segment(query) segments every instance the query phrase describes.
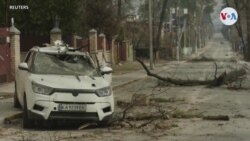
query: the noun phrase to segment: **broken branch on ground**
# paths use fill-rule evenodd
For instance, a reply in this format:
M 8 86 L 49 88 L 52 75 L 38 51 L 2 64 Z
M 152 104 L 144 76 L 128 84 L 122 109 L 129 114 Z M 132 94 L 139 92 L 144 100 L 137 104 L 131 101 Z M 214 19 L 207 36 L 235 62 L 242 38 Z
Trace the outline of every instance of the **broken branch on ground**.
M 217 87 L 230 82 L 238 80 L 240 77 L 246 74 L 246 71 L 242 69 L 233 71 L 228 73 L 225 72 L 221 73 L 217 78 L 217 70 L 218 66 L 217 66 L 216 62 L 214 62 L 215 66 L 215 70 L 214 79 L 210 80 L 190 80 L 176 79 L 168 77 L 163 77 L 154 73 L 152 73 L 144 63 L 143 61 L 138 58 L 136 60 L 140 63 L 146 72 L 148 76 L 154 77 L 158 79 L 159 80 L 176 85 L 181 86 L 192 86 L 203 85 L 207 85 L 211 87 Z M 232 78 L 234 79 L 231 79 Z

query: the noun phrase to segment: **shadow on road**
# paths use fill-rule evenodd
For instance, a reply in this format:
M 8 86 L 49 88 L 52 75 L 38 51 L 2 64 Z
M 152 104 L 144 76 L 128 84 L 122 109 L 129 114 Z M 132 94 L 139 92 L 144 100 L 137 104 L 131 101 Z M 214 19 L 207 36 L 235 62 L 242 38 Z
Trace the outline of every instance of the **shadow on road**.
M 34 124 L 33 128 L 27 130 L 33 130 L 42 131 L 46 130 L 47 131 L 52 131 L 75 130 L 95 129 L 100 128 L 104 128 L 104 127 L 99 125 L 96 123 L 77 121 L 68 121 L 70 120 L 65 121 L 61 121 L 57 120 L 58 121 L 35 121 Z M 22 123 L 22 119 L 18 119 L 11 123 L 4 123 L 5 127 L 9 127 L 22 129 L 23 128 Z

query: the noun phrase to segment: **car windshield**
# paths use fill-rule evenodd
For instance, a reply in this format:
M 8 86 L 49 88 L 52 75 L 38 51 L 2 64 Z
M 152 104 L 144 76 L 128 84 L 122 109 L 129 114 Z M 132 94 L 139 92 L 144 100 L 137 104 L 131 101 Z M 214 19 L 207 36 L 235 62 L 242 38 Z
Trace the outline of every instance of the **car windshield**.
M 98 73 L 91 60 L 88 56 L 81 55 L 63 54 L 54 54 L 42 53 L 38 52 L 36 56 L 34 62 L 32 66 L 32 72 L 40 74 L 49 74 L 68 75 L 86 75 L 90 76 L 97 75 Z

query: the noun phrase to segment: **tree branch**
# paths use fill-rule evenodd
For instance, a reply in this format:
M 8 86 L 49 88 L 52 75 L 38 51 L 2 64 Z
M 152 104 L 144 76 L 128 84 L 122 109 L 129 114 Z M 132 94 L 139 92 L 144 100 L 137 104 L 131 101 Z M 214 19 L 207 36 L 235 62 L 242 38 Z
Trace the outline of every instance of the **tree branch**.
M 144 63 L 143 61 L 138 58 L 136 60 L 140 63 L 146 72 L 148 76 L 154 77 L 162 81 L 163 81 L 173 84 L 181 86 L 190 86 L 201 85 L 218 86 L 222 86 L 220 85 L 224 84 L 224 80 L 226 76 L 226 72 L 222 73 L 218 78 L 216 77 L 215 79 L 211 80 L 189 80 L 175 79 L 167 77 L 163 77 L 151 72 Z M 215 62 L 216 66 L 216 70 L 215 73 L 217 73 L 217 65 Z

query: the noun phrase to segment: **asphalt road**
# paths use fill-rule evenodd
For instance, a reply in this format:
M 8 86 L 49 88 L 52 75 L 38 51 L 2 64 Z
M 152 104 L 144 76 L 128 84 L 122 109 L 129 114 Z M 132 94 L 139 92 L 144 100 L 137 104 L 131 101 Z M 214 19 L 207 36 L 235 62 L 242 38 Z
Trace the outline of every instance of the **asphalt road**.
M 215 34 L 211 41 L 209 41 L 204 49 L 197 58 L 205 58 L 211 61 L 188 61 L 177 63 L 171 66 L 166 66 L 165 70 L 160 72 L 160 75 L 178 79 L 197 79 L 201 80 L 212 79 L 214 78 L 215 68 L 214 61 L 218 67 L 218 72 L 217 76 L 226 71 L 227 73 L 241 68 L 244 68 L 247 72 L 246 78 L 242 81 L 242 89 L 238 90 L 234 90 L 228 89 L 225 85 L 220 87 L 210 88 L 203 86 L 194 86 L 190 87 L 176 86 L 171 86 L 159 89 L 158 91 L 165 91 L 161 89 L 166 89 L 165 94 L 161 94 L 156 98 L 168 99 L 172 98 L 177 99 L 177 102 L 173 101 L 165 104 L 168 109 L 176 109 L 182 111 L 190 111 L 207 116 L 229 116 L 229 121 L 218 120 L 212 121 L 199 118 L 188 117 L 175 119 L 170 119 L 174 122 L 177 123 L 178 127 L 167 130 L 152 130 L 147 135 L 143 134 L 136 140 L 144 140 L 146 137 L 148 140 L 173 141 L 233 141 L 237 140 L 244 141 L 242 140 L 248 141 L 250 137 L 250 103 L 249 101 L 250 97 L 249 93 L 250 91 L 249 70 L 250 66 L 249 63 L 242 61 L 238 55 L 232 51 L 229 42 L 224 39 L 221 34 Z M 159 83 L 154 79 L 148 79 L 127 88 L 121 89 L 120 95 L 125 95 L 126 92 L 121 93 L 126 90 L 132 93 L 136 91 L 140 94 L 152 94 L 152 89 Z M 116 99 L 127 100 L 130 98 L 122 98 L 117 95 Z M 237 85 L 240 83 L 238 82 L 232 84 Z M 178 102 L 179 99 L 185 102 Z M 164 121 L 161 122 L 164 126 Z
M 172 130 L 170 135 L 163 138 L 169 141 L 198 141 L 202 140 L 207 141 L 222 141 L 249 140 L 250 136 L 250 107 L 249 98 L 250 100 L 249 90 L 250 86 L 249 81 L 249 64 L 238 60 L 239 57 L 231 51 L 230 44 L 219 34 L 215 34 L 213 39 L 208 43 L 207 48 L 201 56 L 208 58 L 214 59 L 218 66 L 218 72 L 221 73 L 225 71 L 229 72 L 241 68 L 245 68 L 248 72 L 246 79 L 243 82 L 243 89 L 239 90 L 230 90 L 225 86 L 214 88 L 208 88 L 200 86 L 194 87 L 176 87 L 168 91 L 168 97 L 175 96 L 187 98 L 188 103 L 184 107 L 187 109 L 194 109 L 204 115 L 210 115 L 214 116 L 221 115 L 226 115 L 230 117 L 230 121 L 208 121 L 200 119 L 181 119 L 177 121 L 180 128 Z M 178 78 L 199 79 L 206 79 L 213 78 L 215 67 L 213 62 L 204 61 L 206 62 L 188 62 L 172 70 L 168 70 L 162 74 L 174 73 L 177 74 Z

